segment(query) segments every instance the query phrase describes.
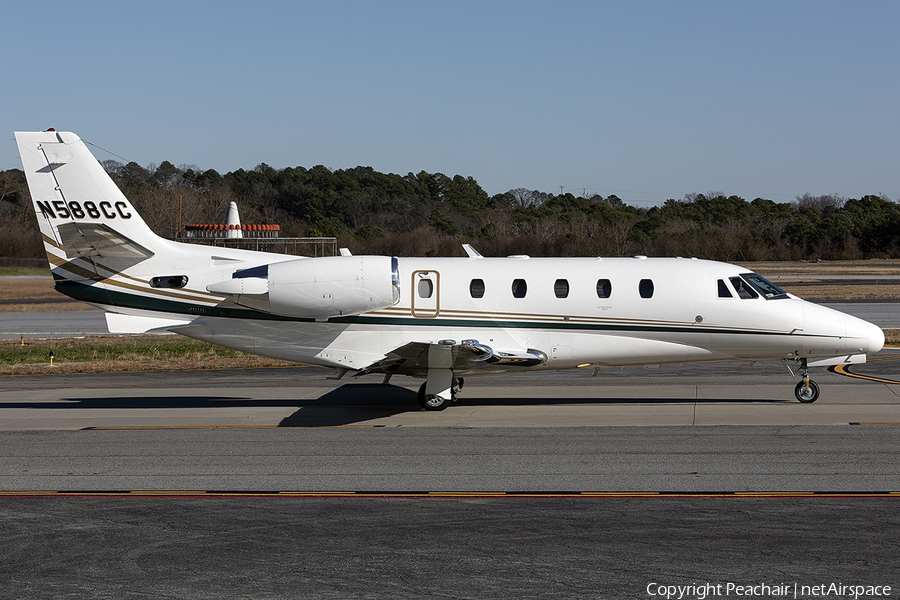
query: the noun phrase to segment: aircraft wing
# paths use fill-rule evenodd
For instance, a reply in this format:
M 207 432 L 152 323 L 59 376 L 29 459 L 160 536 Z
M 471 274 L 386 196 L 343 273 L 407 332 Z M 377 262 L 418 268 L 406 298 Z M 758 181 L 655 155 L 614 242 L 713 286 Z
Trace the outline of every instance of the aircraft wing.
M 426 374 L 429 368 L 450 368 L 456 373 L 497 372 L 522 369 L 542 364 L 547 361 L 547 356 L 542 351 L 531 349 L 494 349 L 475 340 L 464 340 L 458 343 L 454 340 L 444 340 L 437 342 L 411 342 L 389 351 L 384 358 L 366 367 L 359 374 L 374 372 L 416 374 Z

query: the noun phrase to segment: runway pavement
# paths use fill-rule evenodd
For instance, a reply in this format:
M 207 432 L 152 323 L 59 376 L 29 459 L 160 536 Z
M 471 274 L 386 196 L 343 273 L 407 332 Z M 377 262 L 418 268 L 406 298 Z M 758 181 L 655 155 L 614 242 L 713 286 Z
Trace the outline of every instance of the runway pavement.
M 398 385 L 380 385 L 373 379 L 346 383 L 326 380 L 327 370 L 308 367 L 257 370 L 14 377 L 0 380 L 1 490 L 120 490 L 371 491 L 725 491 L 900 491 L 900 465 L 894 458 L 900 443 L 900 385 L 900 352 L 888 349 L 847 373 L 820 371 L 814 376 L 823 391 L 819 402 L 807 406 L 792 399 L 794 382 L 779 363 L 743 367 L 736 365 L 691 365 L 653 369 L 609 369 L 592 378 L 590 372 L 548 373 L 468 380 L 459 403 L 439 413 L 420 410 L 415 398 L 416 380 L 397 378 Z
M 900 471 L 896 459 L 900 426 L 869 423 L 868 419 L 900 418 L 896 386 L 822 371 L 815 375 L 823 390 L 819 404 L 801 405 L 792 399 L 793 380 L 776 364 L 746 368 L 730 365 L 608 370 L 596 378 L 580 372 L 469 381 L 460 404 L 438 414 L 418 410 L 410 379 L 397 386 L 325 381 L 323 370 L 311 368 L 2 378 L 0 396 L 0 489 L 14 492 L 0 497 L 0 598 L 97 598 L 660 598 L 659 586 L 712 585 L 724 595 L 728 586 L 757 586 L 756 598 L 819 598 L 843 596 L 801 593 L 817 585 L 900 586 L 896 565 Z M 855 368 L 859 375 L 897 381 L 898 351 L 890 350 Z M 589 418 L 620 424 L 589 425 Z M 777 418 L 778 425 L 750 424 Z M 792 593 L 773 596 L 774 586 Z
M 306 367 L 261 370 L 0 377 L 0 588 L 0 598 L 550 598 L 654 598 L 649 585 L 781 585 L 791 590 L 833 583 L 900 588 L 896 566 L 900 492 L 900 350 L 886 349 L 867 363 L 839 372 L 813 371 L 823 393 L 817 404 L 801 405 L 792 397 L 795 381 L 779 363 L 614 369 L 528 375 L 468 380 L 458 404 L 438 413 L 420 411 L 413 393 L 419 382 L 401 377 L 384 387 L 375 379 L 329 382 L 325 370 Z
M 99 310 L 80 310 L 78 311 L 52 312 L 37 311 L 33 312 L 0 312 L 0 339 L 19 339 L 23 334 L 27 339 L 75 337 L 90 335 L 109 335 L 105 318 L 105 311 Z

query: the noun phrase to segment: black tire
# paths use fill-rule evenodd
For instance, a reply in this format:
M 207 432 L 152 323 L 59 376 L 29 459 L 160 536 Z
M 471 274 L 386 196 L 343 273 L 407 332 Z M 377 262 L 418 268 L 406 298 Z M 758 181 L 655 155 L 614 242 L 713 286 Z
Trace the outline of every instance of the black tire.
M 806 386 L 804 381 L 799 382 L 795 388 L 795 397 L 802 403 L 813 403 L 819 398 L 819 387 L 814 381 L 810 380 Z
M 450 401 L 442 398 L 436 395 L 432 395 L 426 396 L 425 391 L 427 382 L 421 385 L 418 392 L 418 399 L 421 407 L 426 410 L 435 411 L 443 410 L 449 405 Z

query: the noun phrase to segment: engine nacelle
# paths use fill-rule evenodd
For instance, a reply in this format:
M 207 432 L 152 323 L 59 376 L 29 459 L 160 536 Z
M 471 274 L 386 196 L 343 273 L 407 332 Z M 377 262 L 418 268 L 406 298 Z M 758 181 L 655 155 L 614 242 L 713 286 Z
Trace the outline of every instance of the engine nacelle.
M 316 319 L 359 314 L 382 309 L 397 304 L 400 300 L 398 265 L 397 258 L 382 256 L 337 256 L 283 261 L 235 272 L 233 278 L 207 287 L 210 292 L 230 295 L 236 304 L 278 315 Z

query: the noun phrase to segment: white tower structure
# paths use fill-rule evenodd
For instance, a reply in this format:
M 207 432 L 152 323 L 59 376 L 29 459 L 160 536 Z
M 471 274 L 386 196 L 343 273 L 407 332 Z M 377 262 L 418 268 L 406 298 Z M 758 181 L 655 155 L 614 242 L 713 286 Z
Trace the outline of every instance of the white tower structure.
M 225 238 L 243 238 L 243 232 L 241 228 L 241 223 L 236 202 L 232 201 L 229 205 L 226 218 L 226 225 Z

